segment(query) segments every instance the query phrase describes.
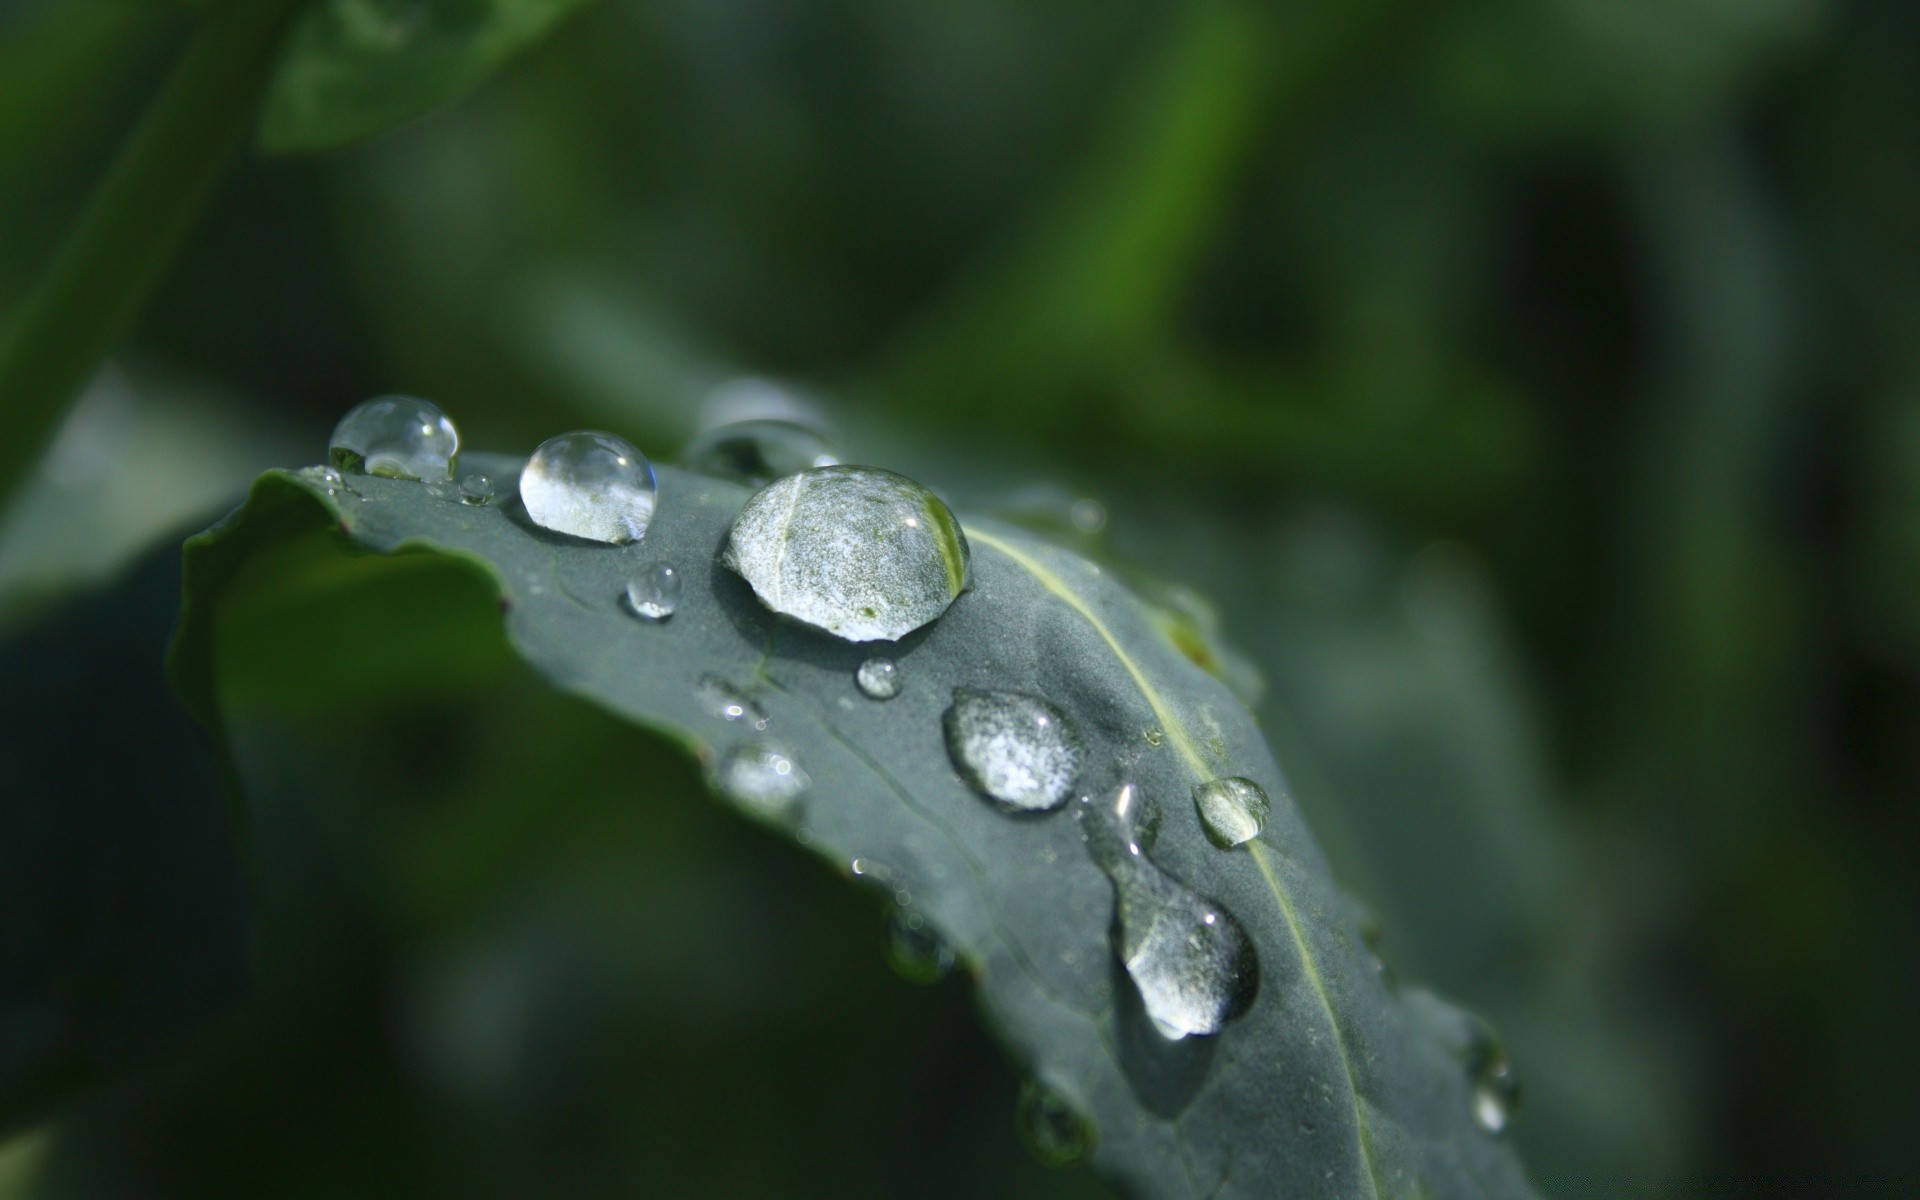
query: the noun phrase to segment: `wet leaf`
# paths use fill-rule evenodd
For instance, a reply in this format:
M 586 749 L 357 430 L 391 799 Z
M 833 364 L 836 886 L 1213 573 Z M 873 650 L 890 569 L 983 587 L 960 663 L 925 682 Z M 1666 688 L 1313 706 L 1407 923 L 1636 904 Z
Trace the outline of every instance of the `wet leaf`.
M 1512 1149 L 1474 1125 L 1471 1080 L 1445 1043 L 1386 988 L 1250 714 L 1226 687 L 1188 659 L 1141 603 L 1101 567 L 1003 524 L 966 520 L 973 584 L 940 619 L 891 645 L 901 690 L 883 703 L 860 693 L 855 672 L 873 652 L 769 612 L 716 557 L 749 490 L 726 481 L 663 468 L 656 516 L 644 540 L 624 548 L 588 544 L 538 530 L 514 500 L 477 507 L 419 483 L 355 476 L 330 496 L 325 482 L 279 471 L 262 477 L 243 509 L 187 546 L 187 604 L 171 662 L 177 686 L 200 717 L 217 728 L 223 683 L 222 612 L 237 581 L 252 589 L 343 543 L 397 569 L 425 554 L 463 567 L 498 590 L 508 644 L 550 684 L 681 743 L 708 765 L 787 756 L 809 785 L 772 806 L 730 784 L 745 810 L 834 862 L 884 865 L 886 879 L 976 978 L 986 1019 L 1017 1064 L 1091 1125 L 1090 1165 L 1131 1195 L 1529 1196 Z M 1162 813 L 1147 853 L 1156 869 L 1230 913 L 1258 950 L 1258 992 L 1219 1034 L 1169 1041 L 1153 1029 L 1134 986 L 1116 960 L 1114 886 L 1089 854 L 1072 809 L 1011 816 L 969 788 L 949 759 L 941 719 L 958 689 L 995 689 L 1043 697 L 1075 724 L 1086 750 L 1081 789 L 1103 795 L 1125 780 Z M 1230 852 L 1210 843 L 1189 798 L 1196 783 L 1224 774 L 1251 778 L 1276 799 L 1263 834 Z M 685 591 L 669 621 L 643 621 L 624 606 L 633 573 L 663 561 L 679 569 Z M 512 496 L 518 461 L 477 455 L 464 459 Z M 348 678 L 370 668 L 346 648 L 329 659 Z M 716 705 L 715 677 L 748 702 Z

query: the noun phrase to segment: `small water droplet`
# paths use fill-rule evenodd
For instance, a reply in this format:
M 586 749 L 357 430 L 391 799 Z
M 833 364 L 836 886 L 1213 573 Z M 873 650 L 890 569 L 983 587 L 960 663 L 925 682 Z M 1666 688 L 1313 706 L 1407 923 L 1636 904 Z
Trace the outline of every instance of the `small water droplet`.
M 671 617 L 678 608 L 683 594 L 683 582 L 680 574 L 671 564 L 657 563 L 644 568 L 630 579 L 626 588 L 626 600 L 631 611 L 638 616 L 658 621 Z
M 1164 737 L 1163 731 L 1157 727 L 1150 727 L 1142 731 L 1143 738 L 1149 746 L 1157 748 L 1163 743 Z
M 1030 1081 L 1023 1085 L 1016 1111 L 1016 1120 L 1022 1139 L 1039 1161 L 1048 1166 L 1064 1166 L 1080 1160 L 1093 1145 L 1094 1133 L 1091 1123 L 1063 1097 L 1049 1089 Z
M 1097 501 L 1086 497 L 1073 503 L 1069 510 L 1069 518 L 1074 527 L 1082 532 L 1091 534 L 1100 532 L 1106 526 L 1108 519 L 1107 509 Z
M 950 759 L 965 780 L 981 794 L 1016 812 L 1037 812 L 1055 810 L 1070 798 L 1085 756 L 1079 732 L 1064 712 L 1046 701 L 1022 692 L 955 689 L 953 701 L 942 719 Z
M 900 693 L 901 687 L 900 673 L 896 663 L 885 657 L 873 657 L 862 662 L 856 672 L 856 683 L 860 691 L 869 698 L 882 701 L 894 698 Z
M 604 432 L 576 431 L 549 438 L 537 448 L 520 474 L 519 493 L 533 522 L 549 530 L 606 544 L 628 544 L 644 537 L 655 509 L 656 483 L 652 464 L 629 442 Z
M 1503 1045 L 1490 1027 L 1479 1017 L 1424 988 L 1410 987 L 1400 991 L 1407 1012 L 1439 1041 L 1466 1071 L 1470 1092 L 1470 1113 L 1476 1125 L 1488 1134 L 1504 1133 L 1520 1103 L 1520 1088 Z
M 1501 1052 L 1498 1057 L 1483 1065 L 1473 1078 L 1472 1109 L 1476 1124 L 1489 1134 L 1499 1135 L 1507 1129 L 1519 1100 L 1519 1088 L 1505 1054 Z
M 1246 843 L 1259 835 L 1264 828 L 1270 811 L 1269 797 L 1261 785 L 1243 777 L 1220 777 L 1198 785 L 1193 789 L 1193 802 L 1208 838 L 1221 848 L 1231 848 Z
M 343 478 L 337 470 L 328 466 L 308 466 L 300 469 L 299 473 L 302 477 L 323 487 L 329 496 L 334 496 L 343 485 Z
M 839 450 L 820 434 L 794 422 L 775 419 L 756 419 L 736 422 L 708 430 L 694 439 L 681 456 L 681 462 L 691 470 L 758 486 L 809 468 L 838 465 L 842 461 Z
M 716 675 L 705 675 L 696 684 L 696 696 L 703 708 L 713 716 L 729 721 L 745 723 L 757 730 L 765 730 L 769 723 L 767 716 L 759 706 L 731 683 Z
M 949 975 L 955 963 L 955 955 L 945 941 L 918 914 L 907 908 L 896 906 L 890 911 L 887 924 L 887 958 L 894 971 L 909 982 L 933 985 Z
M 492 480 L 483 473 L 473 472 L 462 476 L 458 486 L 460 499 L 463 504 L 478 506 L 486 505 L 493 499 L 495 490 Z
M 852 641 L 895 640 L 939 617 L 966 587 L 969 551 L 964 535 L 948 507 L 923 486 L 891 472 L 859 467 L 834 466 L 806 470 L 775 481 L 748 499 L 733 523 L 721 561 L 742 576 L 767 607 Z
M 459 446 L 458 431 L 444 412 L 428 401 L 412 396 L 390 395 L 367 400 L 349 411 L 337 424 L 330 439 L 329 455 L 332 466 L 346 474 L 365 474 L 412 480 L 447 480 L 452 474 Z
M 1149 810 L 1137 788 L 1127 783 L 1104 802 L 1084 801 L 1080 817 L 1090 853 L 1112 882 L 1116 896 L 1119 932 L 1117 949 L 1152 1024 L 1168 1040 L 1215 1034 L 1250 1007 L 1258 988 L 1258 958 L 1250 938 L 1230 913 L 1162 872 L 1145 856 L 1152 839 L 1142 835 L 1143 814 Z
M 756 739 L 730 748 L 716 760 L 710 776 L 713 787 L 736 803 L 762 816 L 777 817 L 788 815 L 810 786 L 811 778 L 795 759 L 792 751 L 779 743 L 763 739 Z

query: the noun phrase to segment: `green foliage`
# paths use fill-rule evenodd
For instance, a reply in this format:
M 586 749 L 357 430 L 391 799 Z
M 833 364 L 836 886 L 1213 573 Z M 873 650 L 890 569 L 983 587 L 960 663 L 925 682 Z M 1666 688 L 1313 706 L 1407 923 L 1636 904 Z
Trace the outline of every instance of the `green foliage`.
M 1091 1118 L 1098 1138 L 1092 1165 L 1134 1195 L 1250 1195 L 1326 1186 L 1355 1195 L 1530 1195 L 1510 1150 L 1474 1125 L 1469 1072 L 1384 985 L 1246 710 L 1163 636 L 1149 613 L 1091 564 L 1003 526 L 972 522 L 974 588 L 943 617 L 899 645 L 904 693 L 884 704 L 859 697 L 852 672 L 871 651 L 772 616 L 713 557 L 747 491 L 723 480 L 664 470 L 661 511 L 642 544 L 620 551 L 541 533 L 510 503 L 475 508 L 416 483 L 350 476 L 342 496 L 305 477 L 268 474 L 241 511 L 188 547 L 187 609 L 172 659 L 176 679 L 201 719 L 219 721 L 219 663 L 259 661 L 250 631 L 285 627 L 288 602 L 328 610 L 324 624 L 305 622 L 318 658 L 291 675 L 290 703 L 343 686 L 369 700 L 387 685 L 377 648 L 360 653 L 348 631 L 381 621 L 381 614 L 331 598 L 379 563 L 386 595 L 419 621 L 416 634 L 379 636 L 414 647 L 399 661 L 441 684 L 464 663 L 486 663 L 489 640 L 464 614 L 491 610 L 432 590 L 461 578 L 420 555 L 446 556 L 499 589 L 509 643 L 550 684 L 679 740 L 710 765 L 746 731 L 702 704 L 700 681 L 715 675 L 748 694 L 812 780 L 798 825 L 803 845 L 910 900 L 973 972 L 987 1017 L 1021 1065 Z M 1089 745 L 1088 787 L 1133 780 L 1165 813 L 1153 856 L 1170 873 L 1228 908 L 1252 934 L 1261 958 L 1261 992 L 1252 1010 L 1217 1037 L 1169 1043 L 1152 1031 L 1107 946 L 1114 896 L 1069 812 L 1016 820 L 973 795 L 952 769 L 939 719 L 955 688 L 984 686 L 1046 695 L 1069 711 Z M 1261 779 L 1283 802 L 1264 838 L 1228 853 L 1207 843 L 1188 799 L 1195 783 L 1229 773 Z M 666 623 L 640 622 L 619 603 L 632 571 L 651 561 L 677 564 L 688 588 L 681 609 Z M 313 544 L 331 526 L 355 545 L 399 557 L 338 560 Z M 248 618 L 220 621 L 233 578 L 248 578 Z M 518 472 L 513 460 L 479 458 L 472 464 L 506 485 Z M 259 688 L 242 675 L 225 694 L 243 700 Z
M 335 147 L 371 136 L 457 97 L 479 83 L 504 60 L 539 37 L 585 0 L 316 0 L 300 20 L 281 59 L 261 116 L 260 143 L 269 151 L 307 151 Z

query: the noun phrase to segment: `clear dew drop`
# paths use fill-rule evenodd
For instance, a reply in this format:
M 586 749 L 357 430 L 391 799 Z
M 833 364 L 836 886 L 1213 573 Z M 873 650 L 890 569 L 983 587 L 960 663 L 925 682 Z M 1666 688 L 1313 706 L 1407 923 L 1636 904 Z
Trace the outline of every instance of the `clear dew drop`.
M 753 419 L 726 424 L 702 433 L 682 452 L 681 463 L 691 469 L 706 474 L 759 486 L 806 469 L 837 465 L 842 461 L 840 451 L 822 435 L 799 424 L 781 419 Z
M 1093 1145 L 1094 1135 L 1091 1123 L 1063 1097 L 1042 1085 L 1028 1081 L 1023 1086 L 1016 1110 L 1016 1121 L 1022 1140 L 1039 1161 L 1048 1166 L 1064 1166 L 1081 1160 Z
M 654 514 L 657 489 L 652 465 L 630 442 L 603 432 L 575 431 L 547 439 L 532 454 L 520 476 L 519 491 L 529 515 L 538 526 L 563 534 L 609 544 L 627 544 L 643 538 Z
M 484 474 L 475 472 L 461 476 L 458 486 L 459 498 L 462 503 L 473 506 L 487 505 L 494 497 L 495 489 L 492 480 Z
M 969 551 L 964 535 L 948 507 L 923 486 L 891 472 L 861 467 L 832 466 L 806 470 L 777 480 L 747 499 L 731 528 L 721 561 L 743 577 L 765 606 L 853 642 L 897 639 L 939 617 L 966 587 Z
M 1069 519 L 1072 525 L 1081 532 L 1091 534 L 1098 533 L 1104 529 L 1108 520 L 1107 510 L 1101 503 L 1090 498 L 1083 498 L 1073 503 L 1069 509 Z
M 882 701 L 892 699 L 899 695 L 901 688 L 900 670 L 893 660 L 883 657 L 872 657 L 861 663 L 855 673 L 856 685 L 863 694 L 869 698 Z
M 954 698 L 943 719 L 946 745 L 954 766 L 973 789 L 1013 812 L 1041 812 L 1059 808 L 1071 797 L 1085 758 L 1084 745 L 1076 727 L 1062 711 L 1045 700 L 1022 692 L 955 689 Z
M 330 465 L 345 474 L 365 474 L 412 480 L 443 481 L 451 478 L 459 447 L 458 431 L 445 413 L 429 401 L 412 396 L 390 395 L 367 400 L 349 411 L 336 425 L 329 442 Z
M 1488 1135 L 1504 1134 L 1520 1104 L 1520 1087 L 1503 1044 L 1489 1026 L 1478 1017 L 1423 988 L 1408 987 L 1400 993 L 1408 1012 L 1448 1050 L 1466 1072 L 1469 1091 L 1469 1112 L 1475 1124 Z
M 896 973 L 910 982 L 926 985 L 939 982 L 950 974 L 955 964 L 954 952 L 941 936 L 917 913 L 908 907 L 894 906 L 889 913 L 886 931 L 886 951 L 888 962 Z
M 1243 777 L 1220 777 L 1198 785 L 1193 789 L 1193 802 L 1209 839 L 1220 848 L 1232 848 L 1250 841 L 1262 832 L 1270 811 L 1270 799 L 1261 785 Z
M 628 607 L 635 615 L 657 621 L 662 621 L 670 617 L 678 610 L 683 594 L 683 581 L 677 569 L 670 564 L 656 563 L 642 569 L 629 580 L 625 594 Z
M 336 495 L 344 482 L 340 472 L 329 466 L 308 466 L 300 469 L 299 473 L 302 477 L 323 487 L 329 496 Z
M 713 787 L 740 806 L 765 817 L 781 817 L 789 814 L 811 785 L 810 775 L 800 766 L 791 750 L 779 743 L 764 739 L 757 739 L 729 748 L 716 759 L 710 777 Z
M 1258 956 L 1250 938 L 1232 915 L 1162 872 L 1147 858 L 1150 808 L 1136 787 L 1127 783 L 1102 802 L 1084 801 L 1081 817 L 1089 851 L 1114 885 L 1118 915 L 1117 950 L 1155 1028 L 1168 1040 L 1215 1034 L 1250 1007 L 1259 985 Z
M 705 675 L 696 683 L 696 698 L 703 708 L 711 715 L 727 721 L 744 723 L 757 730 L 765 730 L 769 723 L 768 717 L 758 705 L 730 682 L 716 675 Z

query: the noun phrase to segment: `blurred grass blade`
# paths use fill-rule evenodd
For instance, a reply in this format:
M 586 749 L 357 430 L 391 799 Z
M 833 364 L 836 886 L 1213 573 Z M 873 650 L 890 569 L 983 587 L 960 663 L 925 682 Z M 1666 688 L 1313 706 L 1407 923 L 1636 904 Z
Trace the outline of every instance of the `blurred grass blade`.
M 296 28 L 272 85 L 260 128 L 260 144 L 269 151 L 288 152 L 327 149 L 370 137 L 460 96 L 476 85 L 514 53 L 536 40 L 585 0 L 319 0 Z

